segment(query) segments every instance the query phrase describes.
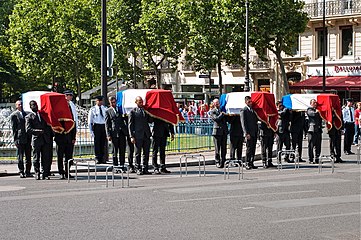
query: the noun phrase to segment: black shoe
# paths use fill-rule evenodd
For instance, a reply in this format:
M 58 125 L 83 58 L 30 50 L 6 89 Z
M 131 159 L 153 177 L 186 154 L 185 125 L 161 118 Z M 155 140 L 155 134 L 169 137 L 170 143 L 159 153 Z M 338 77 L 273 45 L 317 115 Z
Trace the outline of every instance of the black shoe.
M 156 168 L 156 170 L 155 168 L 153 173 L 156 174 L 161 174 L 161 171 L 160 173 L 159 169 Z
M 285 159 L 285 162 L 290 163 L 294 163 L 294 160 L 292 159 Z
M 136 173 L 137 172 L 134 168 L 130 168 L 129 173 Z
M 26 177 L 35 177 L 30 173 L 26 173 Z
M 315 159 L 315 164 L 319 164 L 319 159 Z
M 309 160 L 309 164 L 314 164 L 313 160 Z
M 245 169 L 247 170 L 251 170 L 252 168 L 252 166 L 248 165 L 246 165 Z
M 274 163 L 270 162 L 267 164 L 268 168 L 273 167 L 274 167 L 276 166 L 272 164 Z
M 165 168 L 161 168 L 160 172 L 163 173 L 168 174 L 172 172 L 170 171 Z
M 344 162 L 341 158 L 337 158 L 335 162 L 336 163 L 343 163 Z
M 50 177 L 48 176 L 42 175 L 42 179 L 45 180 L 50 180 Z
M 354 153 L 350 151 L 349 152 L 348 150 L 347 155 L 354 155 L 356 153 Z
M 65 179 L 65 174 L 60 174 L 60 179 L 63 180 Z
M 253 169 L 258 169 L 258 167 L 253 165 L 250 167 Z
M 137 175 L 143 175 L 143 171 L 138 169 L 136 172 Z
M 26 178 L 26 176 L 22 171 L 20 174 L 20 178 Z
M 301 158 L 300 159 L 299 157 L 298 162 L 307 162 Z
M 216 163 L 216 167 L 219 168 L 224 168 L 224 164 L 218 163 Z
M 143 174 L 146 175 L 152 175 L 152 173 L 147 170 L 143 170 Z

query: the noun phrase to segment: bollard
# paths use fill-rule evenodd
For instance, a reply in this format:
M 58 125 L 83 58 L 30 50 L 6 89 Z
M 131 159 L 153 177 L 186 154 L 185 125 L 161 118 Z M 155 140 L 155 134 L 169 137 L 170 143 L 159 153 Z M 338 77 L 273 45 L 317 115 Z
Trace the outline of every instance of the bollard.
M 230 166 L 238 166 L 238 180 L 240 180 L 241 178 L 241 174 L 242 174 L 242 180 L 244 177 L 243 164 L 242 160 L 227 160 L 224 164 L 224 180 L 226 180 L 226 171 L 229 179 L 229 170 Z M 241 173 L 241 169 L 242 169 L 242 173 Z
M 203 175 L 206 176 L 205 164 L 206 166 L 205 156 L 201 154 L 191 155 L 189 155 L 185 154 L 180 157 L 180 177 L 182 177 L 182 160 L 184 157 L 185 165 L 185 171 L 186 177 L 188 174 L 188 169 L 187 167 L 188 163 L 187 159 L 190 158 L 194 159 L 194 158 L 198 159 L 199 173 L 199 177 L 201 177 L 201 160 L 203 157 Z
M 289 155 L 294 157 L 295 161 L 294 159 L 295 166 L 295 170 L 298 170 L 299 168 L 299 164 L 298 153 L 294 150 L 280 150 L 282 151 L 278 151 L 277 156 L 277 167 L 278 171 L 282 170 L 283 168 L 281 156 L 285 154 L 289 154 Z
M 70 181 L 70 162 L 72 161 L 74 163 L 75 167 L 75 180 L 77 183 L 78 179 L 78 163 L 82 163 L 86 162 L 87 163 L 88 171 L 88 184 L 90 181 L 90 162 L 94 162 L 95 170 L 95 182 L 97 181 L 96 166 L 96 160 L 94 159 L 69 159 L 67 164 L 68 168 L 68 184 Z
M 334 157 L 333 157 L 329 155 L 322 155 L 319 160 L 318 167 L 318 172 L 321 173 L 322 171 L 323 158 L 324 159 L 329 160 L 331 163 L 332 168 L 331 172 L 334 173 Z

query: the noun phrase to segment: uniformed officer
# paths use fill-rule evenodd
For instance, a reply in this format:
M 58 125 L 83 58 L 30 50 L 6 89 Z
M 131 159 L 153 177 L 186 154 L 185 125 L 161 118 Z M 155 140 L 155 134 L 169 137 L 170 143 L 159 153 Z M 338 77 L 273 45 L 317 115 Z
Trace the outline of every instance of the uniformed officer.
M 344 132 L 345 130 L 344 137 L 344 153 L 347 155 L 354 154 L 351 150 L 351 146 L 353 142 L 354 132 L 355 134 L 354 115 L 355 111 L 353 107 L 353 101 L 352 97 L 347 99 L 346 107 L 343 108 L 342 111 L 344 126 Z
M 88 124 L 91 135 L 94 137 L 94 143 L 95 157 L 97 161 L 98 164 L 106 163 L 105 158 L 105 148 L 106 150 L 105 144 L 107 144 L 106 132 L 105 127 L 105 113 L 107 109 L 103 104 L 103 96 L 97 96 L 96 99 L 96 104 L 90 110 L 88 116 Z

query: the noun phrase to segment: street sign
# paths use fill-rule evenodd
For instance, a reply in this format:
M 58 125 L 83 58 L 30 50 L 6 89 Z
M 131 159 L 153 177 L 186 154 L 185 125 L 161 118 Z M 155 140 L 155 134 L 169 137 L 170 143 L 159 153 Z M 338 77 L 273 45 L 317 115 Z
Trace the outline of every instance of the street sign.
M 199 78 L 209 78 L 209 75 L 207 74 L 201 74 L 200 73 Z
M 114 50 L 111 44 L 107 44 L 107 68 L 109 68 L 113 65 L 114 55 Z

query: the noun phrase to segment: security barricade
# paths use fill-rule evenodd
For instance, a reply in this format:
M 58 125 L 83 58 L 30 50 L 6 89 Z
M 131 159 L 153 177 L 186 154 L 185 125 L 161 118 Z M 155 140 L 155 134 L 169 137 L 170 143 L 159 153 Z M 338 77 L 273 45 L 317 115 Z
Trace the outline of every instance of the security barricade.
M 282 161 L 281 157 L 283 156 L 281 155 L 289 155 L 294 157 L 295 169 L 296 170 L 300 169 L 299 168 L 299 163 L 298 152 L 297 152 L 294 150 L 280 150 L 282 151 L 278 151 L 277 158 L 277 168 L 279 171 L 283 169 Z
M 182 177 L 182 159 L 184 159 L 185 163 L 185 171 L 186 177 L 188 174 L 188 163 L 187 159 L 191 158 L 192 159 L 198 159 L 199 173 L 199 177 L 201 177 L 201 159 L 203 159 L 203 172 L 204 176 L 206 176 L 206 172 L 205 167 L 206 166 L 205 159 L 204 155 L 200 154 L 185 154 L 180 157 L 180 177 Z
M 68 184 L 70 181 L 70 166 L 72 162 L 75 166 L 75 180 L 77 183 L 78 177 L 78 171 L 77 166 L 78 168 L 78 163 L 87 163 L 88 173 L 88 184 L 90 181 L 90 162 L 94 162 L 95 181 L 96 182 L 97 180 L 97 167 L 96 160 L 94 159 L 84 159 L 78 158 L 80 159 L 72 159 L 68 160 L 68 164 L 67 162 L 68 168 Z
M 108 166 L 106 169 L 106 187 L 108 187 L 108 173 L 109 169 L 112 169 L 112 184 L 113 188 L 115 186 L 114 179 L 114 173 L 118 171 L 119 172 L 121 173 L 121 187 L 124 188 L 124 166 L 127 170 L 126 169 L 127 175 L 127 187 L 131 186 L 130 185 L 129 171 L 129 167 L 128 165 L 125 165 L 121 166 Z
M 238 167 L 238 180 L 240 180 L 242 174 L 242 179 L 244 178 L 243 175 L 244 177 L 243 165 L 244 167 L 242 160 L 227 160 L 224 164 L 224 180 L 226 180 L 226 175 L 228 175 L 228 180 L 229 178 L 229 170 L 230 166 L 235 167 L 239 166 Z
M 334 173 L 334 157 L 333 157 L 329 155 L 322 155 L 319 160 L 318 167 L 318 172 L 321 173 L 322 171 L 322 166 L 324 162 L 323 160 L 329 160 L 331 162 L 332 168 L 332 173 Z

